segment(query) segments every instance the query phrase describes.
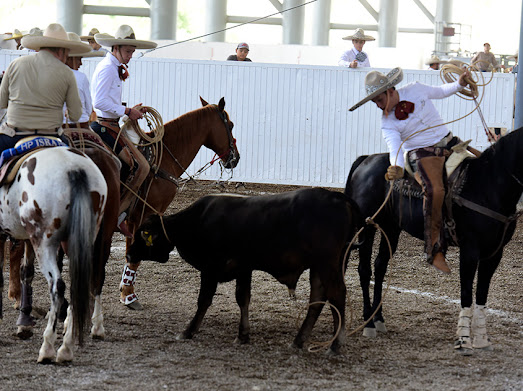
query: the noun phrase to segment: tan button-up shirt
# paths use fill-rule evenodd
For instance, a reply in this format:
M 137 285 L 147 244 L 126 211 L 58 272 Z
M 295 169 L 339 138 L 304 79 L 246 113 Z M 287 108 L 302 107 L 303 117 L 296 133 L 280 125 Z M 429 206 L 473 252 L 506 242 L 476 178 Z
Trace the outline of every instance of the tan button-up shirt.
M 34 55 L 23 56 L 14 60 L 7 68 L 0 87 L 0 108 L 7 108 L 7 114 L 8 122 L 11 126 L 23 129 L 52 129 L 61 127 L 63 120 L 63 107 L 66 102 L 70 120 L 74 122 L 78 120 L 82 113 L 82 106 L 74 74 L 70 68 L 44 49 Z

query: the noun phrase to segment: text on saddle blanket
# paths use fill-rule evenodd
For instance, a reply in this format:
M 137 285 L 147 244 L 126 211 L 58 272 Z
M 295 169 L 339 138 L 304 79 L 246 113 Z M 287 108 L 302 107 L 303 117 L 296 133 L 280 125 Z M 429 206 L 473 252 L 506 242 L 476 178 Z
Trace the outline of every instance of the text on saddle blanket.
M 19 140 L 15 145 L 15 147 L 4 150 L 0 156 L 0 185 L 10 184 L 14 179 L 21 165 L 28 157 L 41 148 L 52 147 L 67 147 L 67 145 L 57 138 L 48 136 L 31 136 Z

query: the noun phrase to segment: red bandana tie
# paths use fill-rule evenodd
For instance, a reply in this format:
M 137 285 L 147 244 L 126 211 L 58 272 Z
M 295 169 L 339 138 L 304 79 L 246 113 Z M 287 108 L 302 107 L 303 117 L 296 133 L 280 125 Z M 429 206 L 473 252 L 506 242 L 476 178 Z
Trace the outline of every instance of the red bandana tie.
M 407 101 L 400 101 L 396 106 L 395 111 L 395 115 L 398 120 L 404 120 L 408 118 L 409 114 L 413 112 L 415 107 L 414 103 Z
M 124 81 L 129 77 L 129 73 L 127 67 L 123 64 L 122 64 L 118 67 L 118 71 L 119 77 L 122 81 Z

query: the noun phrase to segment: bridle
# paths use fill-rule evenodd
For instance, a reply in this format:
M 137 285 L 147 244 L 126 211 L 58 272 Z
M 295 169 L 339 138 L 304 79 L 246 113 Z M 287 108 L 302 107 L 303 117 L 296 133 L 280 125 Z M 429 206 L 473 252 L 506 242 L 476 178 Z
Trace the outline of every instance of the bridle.
M 229 149 L 221 155 L 216 155 L 211 161 L 211 165 L 218 160 L 220 160 L 224 157 L 228 155 L 226 162 L 222 165 L 233 164 L 237 159 L 235 152 L 236 139 L 232 136 L 232 128 L 233 126 L 226 113 L 224 110 L 220 110 L 217 105 L 211 105 L 217 108 L 219 116 L 223 123 L 226 130 L 229 141 Z

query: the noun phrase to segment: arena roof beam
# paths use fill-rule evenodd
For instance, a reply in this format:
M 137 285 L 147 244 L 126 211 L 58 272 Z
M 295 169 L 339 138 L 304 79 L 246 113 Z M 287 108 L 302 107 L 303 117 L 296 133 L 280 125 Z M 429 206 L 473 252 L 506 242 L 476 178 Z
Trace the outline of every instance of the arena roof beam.
M 150 6 L 150 8 L 127 7 L 107 6 L 84 5 L 84 0 L 57 0 L 57 16 L 58 22 L 62 24 L 67 31 L 75 32 L 81 35 L 83 14 L 106 15 L 115 15 L 137 17 L 151 17 L 151 39 L 176 39 L 177 9 L 177 0 L 145 0 Z

